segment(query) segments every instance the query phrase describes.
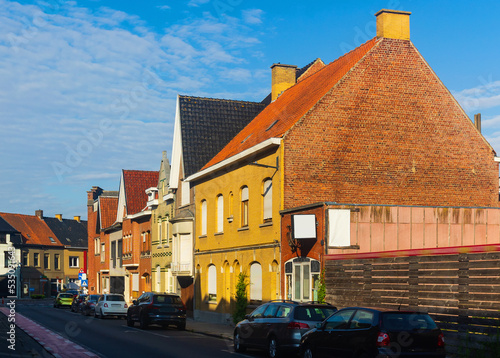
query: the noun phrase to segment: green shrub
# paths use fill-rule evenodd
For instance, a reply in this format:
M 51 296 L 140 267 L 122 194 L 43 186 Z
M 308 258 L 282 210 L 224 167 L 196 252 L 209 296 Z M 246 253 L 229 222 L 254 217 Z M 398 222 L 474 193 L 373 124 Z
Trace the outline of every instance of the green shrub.
M 244 319 L 246 314 L 246 310 L 248 303 L 246 290 L 249 283 L 246 281 L 247 277 L 243 272 L 238 275 L 238 281 L 236 285 L 236 301 L 235 310 L 233 314 L 233 321 L 235 324 Z
M 318 294 L 318 302 L 321 303 L 325 303 L 326 295 L 325 273 L 325 269 L 323 269 L 321 273 L 319 281 Z
M 45 297 L 45 295 L 41 294 L 32 294 L 30 297 L 33 299 L 44 299 Z

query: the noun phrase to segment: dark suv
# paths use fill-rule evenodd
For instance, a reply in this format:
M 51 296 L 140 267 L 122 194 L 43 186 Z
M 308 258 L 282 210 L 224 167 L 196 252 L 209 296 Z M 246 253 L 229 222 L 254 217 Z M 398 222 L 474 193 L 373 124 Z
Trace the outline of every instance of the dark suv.
M 127 326 L 133 326 L 136 320 L 140 323 L 140 328 L 145 329 L 151 324 L 159 324 L 165 327 L 169 325 L 174 325 L 181 330 L 185 330 L 186 324 L 186 308 L 179 296 L 174 294 L 158 293 L 148 292 L 142 294 L 138 299 L 133 301 L 133 305 L 128 308 L 127 315 Z
M 322 357 L 356 357 L 369 358 L 373 357 L 382 358 L 396 357 L 401 358 L 407 357 L 418 358 L 426 357 L 445 358 L 444 336 L 436 324 L 428 314 L 414 311 L 406 311 L 382 310 L 358 307 L 350 307 L 338 311 L 312 330 L 303 335 L 301 342 L 300 351 L 303 358 Z
M 307 303 L 301 303 L 293 301 L 283 300 L 278 301 L 272 301 L 258 307 L 242 321 L 237 324 L 234 330 L 234 348 L 236 352 L 242 352 L 248 347 L 263 349 L 267 350 L 269 357 L 273 358 L 279 356 L 285 351 L 297 351 L 300 343 L 301 336 L 309 330 L 315 327 L 318 322 L 321 322 L 332 314 L 337 311 L 337 308 L 329 304 Z

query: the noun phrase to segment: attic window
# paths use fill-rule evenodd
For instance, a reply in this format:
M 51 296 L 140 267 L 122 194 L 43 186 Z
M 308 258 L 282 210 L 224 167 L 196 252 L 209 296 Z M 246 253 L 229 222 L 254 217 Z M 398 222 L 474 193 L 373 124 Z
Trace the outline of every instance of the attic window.
M 275 120 L 266 130 L 267 131 L 269 131 L 278 121 L 279 120 Z
M 240 143 L 244 143 L 252 134 L 250 134 Z
M 49 238 L 51 242 L 52 243 L 56 243 L 56 241 L 52 238 L 54 237 L 49 237 Z

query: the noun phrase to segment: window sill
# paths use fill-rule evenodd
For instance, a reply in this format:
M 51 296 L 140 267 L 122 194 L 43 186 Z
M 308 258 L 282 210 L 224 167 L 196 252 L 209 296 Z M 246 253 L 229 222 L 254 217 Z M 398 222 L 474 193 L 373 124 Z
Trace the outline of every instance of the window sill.
M 219 236 L 224 234 L 224 232 L 218 232 L 213 234 L 215 235 L 213 236 Z
M 217 305 L 217 301 L 205 301 L 206 304 L 213 305 Z
M 273 223 L 271 220 L 270 222 L 266 222 L 262 224 L 259 225 L 260 228 L 272 226 L 273 224 Z
M 249 227 L 247 226 L 239 228 L 238 227 L 237 231 L 245 231 L 249 230 Z
M 203 239 L 209 237 L 206 235 L 202 235 L 198 236 L 198 239 Z

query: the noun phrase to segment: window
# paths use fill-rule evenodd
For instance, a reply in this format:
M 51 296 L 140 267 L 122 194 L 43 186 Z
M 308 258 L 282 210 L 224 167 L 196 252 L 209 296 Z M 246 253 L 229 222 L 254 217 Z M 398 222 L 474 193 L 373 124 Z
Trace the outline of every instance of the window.
M 47 252 L 45 255 L 44 253 L 44 269 L 50 269 L 50 256 Z
M 27 252 L 23 252 L 22 257 L 22 265 L 26 267 L 29 266 L 29 253 Z
M 348 327 L 348 322 L 350 318 L 354 312 L 354 310 L 346 310 L 333 314 L 329 319 L 328 317 L 327 322 L 325 326 L 325 330 L 342 329 L 347 329 Z
M 163 238 L 162 233 L 163 235 L 162 228 L 162 217 L 158 218 L 158 244 L 161 245 L 162 245 L 163 241 L 162 243 Z
M 34 253 L 34 258 L 33 262 L 35 267 L 40 267 L 39 257 L 39 253 Z
M 101 262 L 105 262 L 105 243 L 101 243 Z
M 79 257 L 71 256 L 69 258 L 69 267 L 74 268 L 78 268 L 79 266 Z
M 144 253 L 148 253 L 150 250 L 150 231 L 146 231 L 148 232 L 143 232 L 141 235 L 141 252 Z
M 55 254 L 54 257 L 54 266 L 55 270 L 60 270 L 60 256 L 59 254 Z
M 9 251 L 4 251 L 4 266 L 5 268 L 9 267 L 9 260 L 10 258 Z
M 253 263 L 250 268 L 250 300 L 262 300 L 262 269 L 260 264 L 258 263 Z
M 201 203 L 201 235 L 204 236 L 207 234 L 207 201 L 205 200 L 204 199 Z
M 139 291 L 139 273 L 132 273 L 132 291 Z
M 181 201 L 181 205 L 188 205 L 190 202 L 190 183 L 186 181 L 182 181 Z
M 241 227 L 245 227 L 248 226 L 248 210 L 249 194 L 248 187 L 244 186 L 241 190 Z
M 117 253 L 118 266 L 121 267 L 122 267 L 122 256 L 123 246 L 123 242 L 122 240 L 118 240 Z
M 223 233 L 224 213 L 224 206 L 223 195 L 218 195 L 217 200 L 217 232 L 221 233 L 222 231 Z
M 100 238 L 95 238 L 94 241 L 94 251 L 95 255 L 99 255 L 100 253 Z
M 321 269 L 320 261 L 308 259 L 304 260 L 292 259 L 285 263 L 285 294 L 287 299 L 301 301 L 318 301 L 319 280 L 319 276 Z
M 114 242 L 111 242 L 111 255 L 112 267 L 115 268 L 116 268 L 116 241 L 112 241 Z
M 160 292 L 161 290 L 161 267 L 158 265 L 156 268 L 156 292 Z
M 216 269 L 215 265 L 210 265 L 208 269 L 208 296 L 209 302 L 216 302 L 217 298 L 217 276 Z
M 264 222 L 267 222 L 272 220 L 272 180 L 268 179 L 264 181 L 263 188 L 263 218 Z
M 6 235 L 8 234 L 2 233 L 0 235 L 0 243 L 1 243 L 5 244 L 6 242 Z

